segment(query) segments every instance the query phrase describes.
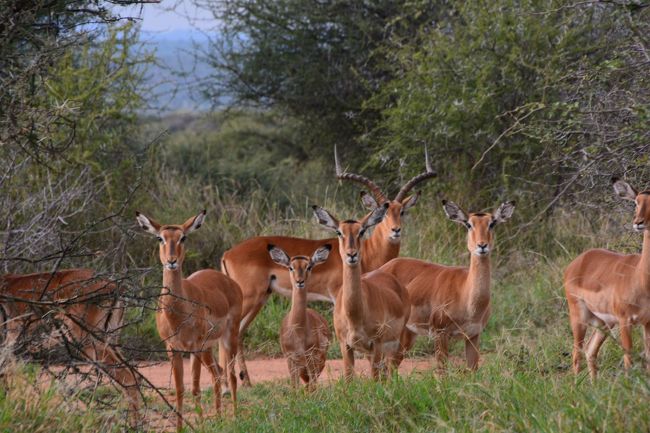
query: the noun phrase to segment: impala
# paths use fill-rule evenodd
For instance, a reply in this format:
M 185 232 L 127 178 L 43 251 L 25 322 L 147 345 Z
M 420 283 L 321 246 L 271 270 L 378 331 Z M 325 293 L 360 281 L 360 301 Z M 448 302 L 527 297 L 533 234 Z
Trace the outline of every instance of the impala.
M 240 377 L 245 385 L 251 385 L 243 354 L 243 333 L 264 305 L 273 291 L 285 297 L 291 297 L 291 283 L 286 272 L 278 265 L 272 261 L 267 251 L 267 244 L 273 244 L 284 250 L 290 256 L 307 255 L 326 244 L 332 244 L 332 252 L 335 256 L 338 251 L 338 244 L 335 239 L 312 240 L 281 236 L 261 236 L 248 239 L 226 251 L 222 257 L 221 270 L 236 281 L 241 288 L 244 299 L 242 321 L 240 327 L 240 338 L 237 358 L 240 370 Z M 361 269 L 366 272 L 376 269 L 391 259 L 399 256 L 402 223 L 401 218 L 408 209 L 415 205 L 420 193 L 406 197 L 416 185 L 425 180 L 436 176 L 425 149 L 425 159 L 426 171 L 414 177 L 404 184 L 393 200 L 389 200 L 377 185 L 369 179 L 360 175 L 343 171 L 335 151 L 335 160 L 337 179 L 357 182 L 365 186 L 372 192 L 372 196 L 362 193 L 362 202 L 368 207 L 373 209 L 388 204 L 385 218 L 364 241 L 365 253 L 361 262 Z M 307 301 L 319 301 L 334 302 L 341 283 L 342 266 L 339 260 L 329 260 L 314 270 L 311 276 L 307 297 Z M 225 361 L 220 358 L 220 365 Z
M 280 340 L 282 351 L 287 360 L 293 388 L 298 388 L 300 377 L 306 383 L 308 389 L 312 389 L 315 383 L 325 366 L 327 352 L 331 338 L 331 334 L 326 320 L 315 311 L 306 307 L 307 297 L 306 288 L 311 271 L 316 266 L 327 261 L 331 248 L 331 244 L 326 244 L 315 251 L 311 257 L 305 256 L 294 256 L 290 258 L 283 250 L 273 245 L 268 245 L 269 254 L 274 262 L 288 269 L 293 288 L 290 312 L 283 319 L 280 332 Z
M 476 369 L 479 362 L 479 337 L 487 323 L 490 313 L 490 256 L 494 243 L 494 228 L 511 217 L 514 210 L 514 202 L 503 203 L 494 213 L 472 213 L 468 215 L 454 202 L 443 201 L 443 207 L 449 219 L 468 228 L 467 244 L 470 254 L 470 267 L 450 267 L 410 258 L 396 258 L 383 266 L 378 270 L 393 275 L 402 283 L 408 292 L 411 303 L 411 310 L 409 320 L 402 338 L 402 348 L 398 363 L 402 360 L 404 353 L 412 347 L 417 334 L 434 336 L 436 347 L 436 358 L 439 370 L 443 371 L 447 357 L 449 338 L 458 337 L 465 339 L 466 359 L 469 369 Z
M 572 359 L 574 372 L 579 373 L 581 366 L 581 353 L 588 324 L 595 327 L 587 345 L 585 352 L 591 378 L 595 380 L 597 373 L 597 355 L 611 328 L 619 325 L 622 346 L 624 351 L 624 369 L 629 369 L 632 363 L 631 352 L 632 348 L 631 327 L 636 324 L 644 325 L 645 360 L 650 363 L 650 191 L 646 190 L 639 193 L 624 180 L 612 179 L 615 193 L 621 198 L 635 202 L 636 208 L 632 227 L 643 234 L 643 246 L 641 254 L 625 255 L 603 249 L 593 249 L 587 250 L 570 263 L 564 274 L 564 284 L 569 310 L 570 322 L 574 338 Z
M 324 209 L 317 206 L 313 207 L 315 215 L 321 225 L 337 233 L 339 246 L 338 250 L 342 265 L 342 281 L 336 297 L 334 313 L 334 326 L 343 357 L 346 380 L 350 381 L 354 374 L 354 351 L 368 354 L 371 362 L 371 372 L 374 379 L 378 378 L 395 365 L 394 359 L 398 354 L 400 346 L 400 337 L 407 322 L 410 310 L 409 297 L 403 286 L 390 274 L 377 270 L 362 275 L 361 263 L 365 254 L 365 244 L 360 241 L 369 229 L 382 221 L 389 207 L 389 203 L 385 203 L 359 221 L 351 220 L 339 221 Z
M 78 344 L 85 357 L 98 363 L 123 390 L 126 396 L 133 414 L 137 415 L 140 398 L 137 378 L 133 371 L 125 366 L 123 358 L 117 349 L 112 347 L 123 324 L 124 305 L 117 286 L 114 282 L 96 277 L 92 269 L 70 269 L 53 272 L 22 275 L 10 274 L 0 277 L 0 290 L 2 308 L 5 312 L 6 346 L 12 347 L 22 334 L 29 335 L 31 330 L 45 315 L 54 315 L 63 325 L 63 338 Z M 58 336 L 57 331 L 50 334 Z
M 159 299 L 159 308 L 156 314 L 156 322 L 159 335 L 164 342 L 170 359 L 176 392 L 177 420 L 177 430 L 181 431 L 184 387 L 183 382 L 183 352 L 191 352 L 192 390 L 197 408 L 201 414 L 200 391 L 200 372 L 202 363 L 212 374 L 214 388 L 215 408 L 219 415 L 221 407 L 221 393 L 219 392 L 221 369 L 213 357 L 212 350 L 217 344 L 226 361 L 224 368 L 228 377 L 232 394 L 233 406 L 236 414 L 236 379 L 234 371 L 234 356 L 237 350 L 239 326 L 242 304 L 242 295 L 237 283 L 225 275 L 215 270 L 207 269 L 197 271 L 186 278 L 182 278 L 182 267 L 185 256 L 185 237 L 202 226 L 206 214 L 206 210 L 180 225 L 162 225 L 136 211 L 136 217 L 141 228 L 157 237 L 160 244 L 159 255 L 163 268 L 163 285 Z

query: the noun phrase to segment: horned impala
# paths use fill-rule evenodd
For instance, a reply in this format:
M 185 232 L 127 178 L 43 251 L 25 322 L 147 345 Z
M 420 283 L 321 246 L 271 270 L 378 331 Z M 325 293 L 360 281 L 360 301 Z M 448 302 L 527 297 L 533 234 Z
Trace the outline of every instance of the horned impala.
M 378 270 L 393 275 L 406 287 L 411 303 L 411 313 L 402 340 L 402 352 L 398 362 L 403 358 L 404 352 L 411 348 L 417 335 L 434 335 L 436 347 L 436 358 L 439 370 L 443 371 L 448 353 L 449 338 L 458 337 L 465 339 L 466 359 L 469 368 L 476 369 L 479 361 L 479 336 L 486 325 L 490 314 L 490 256 L 494 243 L 494 228 L 511 217 L 514 210 L 514 202 L 503 203 L 493 214 L 485 213 L 471 213 L 467 215 L 459 206 L 452 202 L 443 201 L 443 207 L 448 218 L 467 227 L 467 244 L 470 254 L 470 267 L 450 267 L 410 258 L 395 258 Z
M 24 275 L 10 274 L 0 277 L 0 291 L 2 308 L 6 315 L 6 336 L 5 345 L 12 346 L 22 334 L 29 336 L 34 326 L 38 324 L 41 318 L 53 314 L 63 325 L 63 337 L 79 345 L 82 352 L 90 359 L 100 364 L 123 390 L 133 413 L 136 417 L 140 399 L 137 376 L 126 366 L 119 350 L 111 346 L 116 342 L 118 333 L 123 324 L 124 306 L 117 284 L 111 281 L 97 277 L 94 271 L 89 269 L 70 269 L 53 272 L 29 274 Z M 50 334 L 58 336 L 57 331 Z
M 398 354 L 400 346 L 400 338 L 408 319 L 410 308 L 408 294 L 402 285 L 390 274 L 377 270 L 362 275 L 361 263 L 366 252 L 365 245 L 361 240 L 368 229 L 380 223 L 389 208 L 389 203 L 385 203 L 359 221 L 353 220 L 339 221 L 324 209 L 314 205 L 314 212 L 320 224 L 337 233 L 339 246 L 338 250 L 342 267 L 341 285 L 337 293 L 334 312 L 334 326 L 343 357 L 346 380 L 351 380 L 354 374 L 354 351 L 368 354 L 371 362 L 371 371 L 373 378 L 377 379 L 396 364 L 394 360 Z
M 622 199 L 633 201 L 636 205 L 633 227 L 636 231 L 643 233 L 643 245 L 641 254 L 626 255 L 603 249 L 593 249 L 587 250 L 570 263 L 564 274 L 564 284 L 569 310 L 569 317 L 574 339 L 572 360 L 574 372 L 579 373 L 581 366 L 581 354 L 588 325 L 594 326 L 594 331 L 590 338 L 585 351 L 591 379 L 595 379 L 597 374 L 597 358 L 599 350 L 608 335 L 608 330 L 618 325 L 620 329 L 621 342 L 624 352 L 624 369 L 630 369 L 632 362 L 631 354 L 632 346 L 631 329 L 634 324 L 641 324 L 644 328 L 645 359 L 650 370 L 650 195 L 650 190 L 639 192 L 625 181 L 612 178 L 615 193 Z
M 287 274 L 281 267 L 272 261 L 267 251 L 267 245 L 272 244 L 282 249 L 290 256 L 307 255 L 326 244 L 332 244 L 332 255 L 338 254 L 338 242 L 334 239 L 313 240 L 282 236 L 262 236 L 249 239 L 233 247 L 224 253 L 221 264 L 222 271 L 235 280 L 241 287 L 244 299 L 242 321 L 240 327 L 240 342 L 237 357 L 241 377 L 245 385 L 251 385 L 243 354 L 243 344 L 242 340 L 244 332 L 266 302 L 273 291 L 285 297 L 291 297 L 291 283 Z M 389 205 L 384 220 L 376 226 L 372 234 L 363 242 L 366 253 L 361 260 L 361 269 L 366 272 L 376 269 L 391 259 L 399 256 L 402 223 L 401 218 L 408 209 L 415 205 L 420 193 L 406 196 L 417 184 L 436 175 L 432 168 L 425 148 L 425 159 L 426 171 L 414 177 L 404 184 L 393 200 L 389 199 L 374 182 L 363 176 L 343 171 L 335 152 L 336 175 L 338 179 L 356 182 L 368 188 L 373 196 L 362 193 L 362 201 L 367 207 L 374 209 L 381 205 Z M 306 300 L 333 302 L 341 283 L 342 266 L 339 260 L 329 260 L 312 271 Z
M 159 255 L 163 268 L 163 285 L 159 299 L 159 308 L 156 314 L 156 322 L 159 335 L 164 342 L 170 359 L 176 392 L 177 418 L 177 430 L 181 431 L 184 387 L 183 382 L 183 352 L 191 352 L 192 392 L 199 412 L 201 411 L 200 396 L 200 372 L 202 363 L 212 374 L 214 388 L 215 408 L 218 415 L 221 407 L 220 379 L 221 369 L 213 357 L 212 350 L 217 344 L 226 361 L 224 370 L 228 376 L 235 413 L 237 400 L 236 395 L 237 386 L 234 370 L 234 356 L 237 350 L 239 326 L 242 304 L 242 295 L 237 283 L 225 275 L 215 270 L 207 269 L 197 271 L 186 278 L 182 278 L 182 267 L 185 256 L 185 237 L 202 226 L 206 214 L 205 210 L 181 225 L 162 225 L 138 212 L 135 215 L 141 228 L 157 237 L 160 244 Z
M 327 260 L 332 246 L 327 244 L 315 251 L 311 257 L 305 256 L 294 256 L 290 258 L 283 250 L 273 245 L 268 246 L 270 256 L 274 262 L 288 269 L 293 289 L 290 312 L 283 319 L 280 331 L 280 340 L 282 351 L 287 360 L 293 388 L 298 388 L 300 377 L 306 383 L 308 389 L 312 389 L 315 383 L 325 366 L 331 335 L 327 321 L 315 311 L 306 307 L 307 297 L 307 288 L 311 271 L 314 267 L 323 263 Z

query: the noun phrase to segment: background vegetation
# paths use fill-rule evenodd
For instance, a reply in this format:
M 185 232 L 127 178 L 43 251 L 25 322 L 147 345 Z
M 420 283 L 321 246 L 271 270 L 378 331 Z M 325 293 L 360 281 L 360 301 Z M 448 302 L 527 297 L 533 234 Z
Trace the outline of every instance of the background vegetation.
M 615 343 L 604 346 L 603 379 L 594 386 L 568 373 L 570 342 L 561 278 L 565 265 L 582 250 L 596 246 L 638 253 L 641 239 L 630 231 L 632 207 L 613 198 L 608 179 L 617 174 L 644 189 L 648 180 L 650 3 L 639 1 L 448 1 L 357 2 L 286 0 L 270 2 L 255 0 L 195 1 L 213 12 L 218 27 L 208 48 L 196 53 L 210 64 L 212 76 L 198 88 L 216 109 L 210 113 L 175 113 L 155 117 L 146 69 L 155 59 L 138 42 L 138 30 L 101 1 L 0 1 L 0 263 L 3 273 L 24 273 L 85 266 L 126 279 L 130 309 L 122 344 L 130 358 L 164 358 L 152 317 L 161 278 L 154 242 L 134 229 L 133 212 L 137 209 L 163 222 L 179 222 L 207 207 L 208 223 L 190 240 L 185 272 L 216 266 L 224 250 L 251 236 L 269 233 L 321 238 L 325 234 L 311 222 L 310 204 L 317 203 L 353 217 L 362 213 L 356 185 L 338 185 L 333 176 L 332 146 L 338 144 L 346 167 L 371 177 L 392 194 L 405 179 L 422 170 L 425 143 L 440 176 L 423 186 L 423 198 L 407 217 L 402 255 L 446 263 L 467 263 L 463 229 L 445 220 L 438 201 L 445 196 L 474 211 L 489 209 L 506 199 L 517 199 L 516 218 L 500 229 L 494 261 L 493 314 L 482 343 L 486 363 L 476 375 L 454 370 L 444 379 L 418 374 L 378 385 L 361 381 L 349 387 L 335 383 L 304 399 L 283 386 L 260 385 L 243 393 L 240 418 L 203 426 L 206 430 L 247 431 L 361 430 L 368 431 L 503 431 L 646 431 L 650 426 L 643 404 L 648 399 L 649 380 L 639 369 L 626 376 L 620 375 L 621 353 Z M 0 394 L 0 425 L 33 431 L 46 426 L 30 419 L 59 419 L 61 431 L 104 430 L 113 416 L 86 391 L 74 395 L 98 410 L 86 416 L 74 406 L 64 423 L 58 404 L 59 383 L 38 384 L 30 367 L 11 369 L 14 379 Z M 264 356 L 279 355 L 277 328 L 289 302 L 273 296 L 246 336 L 248 350 Z M 21 396 L 22 388 L 50 389 L 35 403 Z M 428 355 L 433 347 L 421 339 L 413 355 Z M 330 305 L 318 306 L 329 317 Z M 26 351 L 18 359 L 31 359 Z

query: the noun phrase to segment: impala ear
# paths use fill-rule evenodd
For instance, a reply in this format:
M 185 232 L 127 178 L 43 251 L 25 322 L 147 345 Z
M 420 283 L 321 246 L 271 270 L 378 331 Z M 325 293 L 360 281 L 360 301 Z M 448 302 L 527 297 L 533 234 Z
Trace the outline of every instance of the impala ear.
M 311 258 L 311 261 L 313 265 L 317 265 L 322 263 L 326 261 L 330 253 L 332 247 L 331 244 L 325 244 L 314 252 Z
M 515 201 L 508 201 L 510 202 L 505 202 L 500 205 L 498 209 L 494 212 L 493 216 L 493 220 L 494 224 L 504 222 L 512 217 L 515 207 Z
M 206 210 L 204 210 L 196 216 L 188 219 L 182 226 L 185 234 L 188 234 L 200 228 L 204 221 L 206 214 Z
M 363 204 L 367 209 L 372 210 L 376 209 L 379 206 L 376 200 L 369 194 L 365 191 L 361 191 L 360 196 Z
M 318 221 L 318 223 L 324 226 L 333 231 L 338 231 L 339 223 L 337 219 L 331 215 L 331 214 L 321 207 L 314 205 L 312 207 L 314 214 Z
M 361 222 L 363 230 L 365 230 L 381 222 L 384 218 L 389 207 L 390 206 L 388 202 L 385 202 L 382 206 L 378 207 L 372 211 L 369 215 L 364 218 Z
M 612 179 L 612 183 L 615 193 L 621 198 L 628 200 L 635 201 L 636 197 L 638 193 L 635 188 L 634 188 L 628 183 L 615 177 Z
M 137 211 L 136 212 L 136 219 L 140 227 L 144 230 L 154 235 L 158 235 L 161 227 L 161 225 L 152 219 L 149 218 Z
M 453 221 L 467 226 L 467 217 L 465 213 L 458 205 L 451 201 L 443 200 L 442 202 L 443 208 L 448 218 Z
M 408 197 L 402 201 L 402 207 L 403 211 L 406 211 L 412 207 L 415 206 L 421 194 L 421 191 L 417 191 L 416 193 Z
M 289 257 L 284 250 L 269 243 L 267 247 L 272 260 L 277 264 L 285 267 L 289 267 L 290 261 Z

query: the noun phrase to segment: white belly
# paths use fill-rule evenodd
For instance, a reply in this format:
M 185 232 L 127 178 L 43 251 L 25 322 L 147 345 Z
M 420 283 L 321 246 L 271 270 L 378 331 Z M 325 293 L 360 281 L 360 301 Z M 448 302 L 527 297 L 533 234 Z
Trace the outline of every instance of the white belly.
M 593 314 L 599 319 L 603 321 L 606 325 L 611 326 L 615 325 L 618 323 L 618 319 L 613 315 L 607 313 L 603 313 L 592 311 Z

